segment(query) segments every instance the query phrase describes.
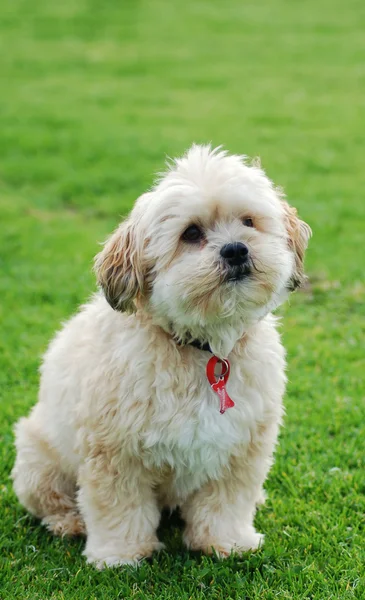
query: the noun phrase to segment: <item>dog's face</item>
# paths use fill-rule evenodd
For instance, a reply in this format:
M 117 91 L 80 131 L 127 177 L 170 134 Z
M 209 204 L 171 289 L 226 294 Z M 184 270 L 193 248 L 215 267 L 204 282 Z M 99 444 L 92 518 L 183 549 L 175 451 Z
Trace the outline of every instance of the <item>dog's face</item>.
M 242 158 L 195 145 L 183 158 L 177 161 L 151 192 L 139 198 L 130 216 L 110 238 L 96 260 L 98 278 L 111 305 L 118 310 L 130 310 L 136 299 L 166 328 L 179 337 L 204 335 L 205 331 L 226 327 L 241 330 L 260 319 L 284 300 L 290 292 L 303 281 L 303 257 L 311 229 L 296 217 L 296 211 L 285 202 L 259 167 L 246 165 Z

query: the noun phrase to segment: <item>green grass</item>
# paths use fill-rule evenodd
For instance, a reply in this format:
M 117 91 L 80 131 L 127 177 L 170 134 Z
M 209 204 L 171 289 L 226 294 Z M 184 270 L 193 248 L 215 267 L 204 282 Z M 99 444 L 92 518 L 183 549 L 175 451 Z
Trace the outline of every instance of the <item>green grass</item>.
M 365 597 L 364 550 L 365 477 L 364 472 L 365 403 L 363 386 L 364 284 L 364 106 L 365 84 L 364 49 L 365 6 L 363 0 L 247 1 L 196 0 L 192 2 L 152 0 L 65 0 L 61 2 L 16 0 L 1 4 L 0 192 L 0 316 L 1 320 L 0 403 L 1 600 L 138 599 L 348 599 Z M 288 197 L 315 231 L 306 260 L 311 284 L 281 310 L 289 365 L 287 415 L 275 464 L 267 484 L 270 499 L 257 516 L 257 527 L 266 534 L 266 545 L 259 553 L 221 561 L 188 553 L 182 546 L 179 523 L 163 521 L 161 534 L 168 550 L 136 570 L 128 569 L 97 572 L 81 558 L 83 541 L 52 538 L 18 506 L 9 478 L 14 457 L 12 426 L 36 401 L 40 357 L 54 331 L 95 288 L 90 264 L 99 244 L 136 199 L 151 183 L 154 171 L 162 169 L 165 155 L 178 155 L 194 141 L 225 145 L 230 151 L 261 156 L 268 174 L 286 189 Z

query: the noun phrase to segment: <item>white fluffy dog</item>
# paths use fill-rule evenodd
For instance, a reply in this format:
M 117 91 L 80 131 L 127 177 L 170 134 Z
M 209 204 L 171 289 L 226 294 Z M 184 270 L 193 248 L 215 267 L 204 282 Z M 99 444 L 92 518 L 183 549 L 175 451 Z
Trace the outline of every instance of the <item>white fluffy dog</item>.
M 59 332 L 48 349 L 41 370 L 40 399 L 28 418 L 21 419 L 16 426 L 17 459 L 13 472 L 15 490 L 22 504 L 56 534 L 87 534 L 85 557 L 99 568 L 136 562 L 162 547 L 156 535 L 162 507 L 180 507 L 185 523 L 184 542 L 192 549 L 223 556 L 258 548 L 264 539 L 253 527 L 256 506 L 263 498 L 263 485 L 272 461 L 283 410 L 282 401 L 285 385 L 285 354 L 271 313 L 303 279 L 303 256 L 311 230 L 296 214 L 257 164 L 248 165 L 242 157 L 195 144 L 182 159 L 175 160 L 153 189 L 138 199 L 129 217 L 118 227 L 96 259 L 95 269 L 102 289 Z

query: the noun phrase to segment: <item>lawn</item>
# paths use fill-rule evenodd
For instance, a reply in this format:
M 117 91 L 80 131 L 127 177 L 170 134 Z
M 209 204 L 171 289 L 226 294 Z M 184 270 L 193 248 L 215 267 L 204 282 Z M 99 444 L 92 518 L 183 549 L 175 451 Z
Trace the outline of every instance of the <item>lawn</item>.
M 365 598 L 365 408 L 363 379 L 365 202 L 364 135 L 365 65 L 364 44 L 365 6 L 363 0 L 247 1 L 196 0 L 192 2 L 152 0 L 64 0 L 58 3 L 41 0 L 16 0 L 1 4 L 0 185 L 0 299 L 0 404 L 1 600 L 187 599 L 313 599 L 317 600 Z M 308 285 L 280 310 L 284 341 L 288 351 L 289 382 L 286 400 L 287 414 L 275 463 L 266 486 L 270 498 L 257 515 L 257 527 L 266 534 L 266 546 L 259 552 L 223 562 L 187 552 L 182 546 L 179 522 L 164 520 L 160 532 L 168 550 L 139 568 L 96 572 L 81 556 L 84 541 L 53 538 L 17 504 L 9 477 L 14 458 L 12 424 L 36 402 L 40 358 L 53 332 L 95 288 L 91 265 L 99 244 L 152 181 L 154 172 L 161 170 L 166 156 L 181 154 L 193 141 L 222 144 L 231 151 L 260 157 L 270 177 L 285 188 L 288 197 L 315 232 L 307 256 Z

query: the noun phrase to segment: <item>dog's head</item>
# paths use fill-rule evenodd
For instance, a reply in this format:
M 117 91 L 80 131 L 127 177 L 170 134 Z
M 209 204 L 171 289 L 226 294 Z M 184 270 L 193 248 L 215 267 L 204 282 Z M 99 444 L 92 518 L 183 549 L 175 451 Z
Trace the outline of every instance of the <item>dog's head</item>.
M 107 241 L 95 264 L 98 278 L 108 301 L 114 309 L 124 311 L 133 310 L 137 304 L 147 311 L 166 329 L 182 339 L 191 336 L 210 341 L 213 349 L 222 354 L 227 353 L 229 343 L 218 342 L 223 330 L 232 332 L 224 337 L 232 339 L 281 303 L 304 280 L 303 257 L 311 231 L 308 225 L 298 219 L 295 209 L 291 208 L 258 165 L 248 165 L 242 157 L 229 155 L 219 149 L 213 150 L 208 146 L 193 146 L 184 157 L 173 162 L 168 171 L 150 192 L 140 197 L 130 215 Z

